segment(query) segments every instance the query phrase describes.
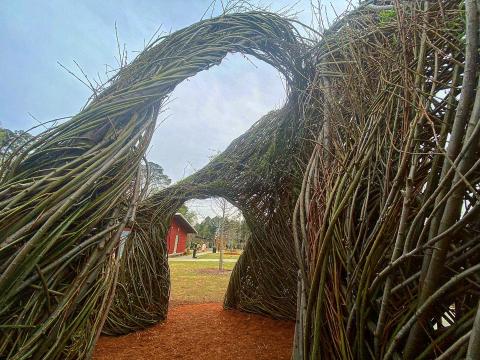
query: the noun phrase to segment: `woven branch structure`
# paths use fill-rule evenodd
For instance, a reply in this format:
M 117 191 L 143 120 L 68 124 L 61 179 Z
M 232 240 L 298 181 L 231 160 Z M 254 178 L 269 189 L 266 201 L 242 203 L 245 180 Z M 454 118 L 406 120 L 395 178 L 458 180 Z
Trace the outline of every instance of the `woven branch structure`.
M 293 359 L 381 359 L 480 358 L 480 170 L 479 5 L 477 0 L 447 0 L 439 1 L 368 1 L 335 22 L 329 29 L 309 40 L 296 31 L 296 23 L 270 13 L 256 11 L 226 15 L 197 23 L 156 41 L 120 72 L 72 119 L 41 134 L 1 164 L 0 182 L 0 354 L 8 358 L 89 358 L 100 333 L 118 335 L 141 329 L 166 318 L 170 285 L 165 238 L 171 217 L 186 200 L 219 196 L 240 208 L 252 233 L 246 248 L 235 267 L 225 297 L 225 306 L 278 318 L 296 319 Z M 183 80 L 218 63 L 231 51 L 252 55 L 276 67 L 286 79 L 289 98 L 282 109 L 267 114 L 201 170 L 178 183 L 143 200 L 139 167 L 155 127 L 155 122 L 170 92 Z M 133 230 L 126 240 L 120 235 L 127 224 Z
M 346 17 L 334 26 L 317 47 L 317 72 L 311 90 L 324 120 L 318 140 L 305 172 L 303 186 L 294 214 L 294 225 L 301 279 L 298 305 L 296 353 L 307 359 L 383 359 L 478 358 L 479 352 L 480 216 L 479 212 L 480 168 L 479 7 L 476 1 L 399 2 L 394 6 L 364 7 Z
M 107 334 L 119 334 L 142 328 L 165 318 L 167 309 L 169 286 L 167 256 L 164 242 L 171 217 L 184 202 L 191 199 L 200 199 L 216 196 L 225 198 L 241 210 L 249 227 L 254 230 L 243 253 L 233 271 L 225 299 L 225 307 L 269 315 L 276 318 L 295 319 L 297 276 L 298 267 L 294 253 L 294 245 L 291 220 L 296 199 L 293 194 L 299 194 L 303 172 L 314 143 L 303 141 L 313 134 L 314 123 L 307 127 L 298 111 L 298 99 L 291 95 L 292 104 L 288 104 L 281 110 L 269 113 L 205 167 L 193 175 L 145 200 L 140 205 L 133 230 L 133 237 L 128 242 L 132 249 L 121 259 L 119 288 L 104 329 Z M 147 282 L 163 294 L 160 298 L 150 286 L 132 291 L 123 291 L 123 287 L 129 289 Z M 144 309 L 150 309 L 147 314 L 128 310 L 139 305 Z M 150 264 L 146 267 L 131 266 L 130 262 Z M 161 261 L 151 254 L 163 254 Z M 145 275 L 136 272 L 146 270 Z M 299 119 L 292 124 L 291 118 Z
M 0 280 L 0 320 L 2 326 L 0 353 L 12 358 L 42 357 L 47 358 L 77 358 L 90 356 L 105 321 L 115 293 L 120 258 L 129 245 L 122 245 L 120 234 L 136 213 L 139 196 L 139 165 L 149 143 L 159 113 L 167 97 L 181 81 L 220 62 L 228 53 L 237 52 L 254 56 L 276 67 L 294 88 L 296 82 L 305 82 L 301 67 L 302 43 L 291 22 L 271 13 L 251 12 L 226 16 L 204 21 L 159 39 L 142 52 L 131 64 L 120 71 L 105 90 L 94 97 L 84 110 L 67 122 L 41 134 L 22 151 L 4 162 L 2 169 L 0 192 L 1 215 Z M 143 277 L 148 271 L 137 270 Z

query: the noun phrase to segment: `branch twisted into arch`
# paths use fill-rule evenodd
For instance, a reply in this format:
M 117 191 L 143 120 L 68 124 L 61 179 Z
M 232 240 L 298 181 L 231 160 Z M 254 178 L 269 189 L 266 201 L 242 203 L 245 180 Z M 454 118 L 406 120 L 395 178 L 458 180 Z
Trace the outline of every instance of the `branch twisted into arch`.
M 3 329 L 0 336 L 0 353 L 16 359 L 31 356 L 54 358 L 80 358 L 89 356 L 102 327 L 113 297 L 121 254 L 120 240 L 122 230 L 131 220 L 138 194 L 136 174 L 155 127 L 157 117 L 167 97 L 180 82 L 219 63 L 228 53 L 237 52 L 252 55 L 272 65 L 285 75 L 288 85 L 301 88 L 305 80 L 301 74 L 303 46 L 291 22 L 274 14 L 262 11 L 227 15 L 203 21 L 159 39 L 147 48 L 129 65 L 123 68 L 111 81 L 110 85 L 72 119 L 41 134 L 28 146 L 4 163 L 0 177 L 0 319 Z

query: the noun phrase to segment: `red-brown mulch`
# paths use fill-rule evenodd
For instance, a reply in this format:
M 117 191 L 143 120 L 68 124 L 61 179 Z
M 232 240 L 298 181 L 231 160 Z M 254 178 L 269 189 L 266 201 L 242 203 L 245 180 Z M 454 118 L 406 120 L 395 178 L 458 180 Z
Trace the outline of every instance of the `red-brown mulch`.
M 294 327 L 294 322 L 273 320 L 268 318 L 232 310 L 224 310 L 221 303 L 178 305 L 170 308 L 167 321 L 145 330 L 119 337 L 109 337 L 103 336 L 99 339 L 94 354 L 94 359 L 98 360 L 129 359 L 159 359 L 212 360 L 216 359 L 229 360 L 240 359 L 245 360 L 256 359 L 261 360 L 282 359 L 289 360 L 291 355 Z

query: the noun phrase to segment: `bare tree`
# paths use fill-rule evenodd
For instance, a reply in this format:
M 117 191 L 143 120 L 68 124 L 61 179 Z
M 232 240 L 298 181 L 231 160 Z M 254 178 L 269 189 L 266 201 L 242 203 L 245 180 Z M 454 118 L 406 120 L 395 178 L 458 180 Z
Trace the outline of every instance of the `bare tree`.
M 224 267 L 224 257 L 226 225 L 228 219 L 238 212 L 238 209 L 223 198 L 215 198 L 213 202 L 212 209 L 221 219 L 220 225 L 217 233 L 219 256 L 219 270 L 223 271 Z

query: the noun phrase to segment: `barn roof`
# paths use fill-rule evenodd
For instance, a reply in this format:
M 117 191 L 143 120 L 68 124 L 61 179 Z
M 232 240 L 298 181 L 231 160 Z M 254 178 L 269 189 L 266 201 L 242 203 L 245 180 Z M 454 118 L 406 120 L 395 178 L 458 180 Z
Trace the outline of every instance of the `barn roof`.
M 175 213 L 174 218 L 186 231 L 188 233 L 193 233 L 197 234 L 197 232 L 195 229 L 184 216 L 180 213 Z

